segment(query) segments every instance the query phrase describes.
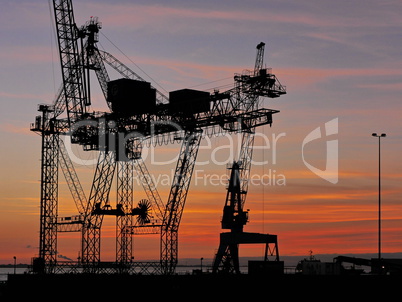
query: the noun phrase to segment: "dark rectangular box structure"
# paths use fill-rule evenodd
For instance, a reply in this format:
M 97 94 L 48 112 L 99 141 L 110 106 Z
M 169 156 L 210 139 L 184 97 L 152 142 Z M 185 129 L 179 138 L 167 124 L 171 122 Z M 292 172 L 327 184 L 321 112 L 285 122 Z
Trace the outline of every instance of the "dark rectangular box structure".
M 123 78 L 108 82 L 108 88 L 107 101 L 111 103 L 112 111 L 121 115 L 129 116 L 154 112 L 156 105 L 156 91 L 149 82 L 135 80 L 131 79 Z
M 184 89 L 173 91 L 169 93 L 169 104 L 171 114 L 178 113 L 184 114 L 189 115 L 197 113 L 206 112 L 210 110 L 210 93 L 208 92 L 201 91 L 189 89 Z
M 280 275 L 284 274 L 284 262 L 282 261 L 254 261 L 250 260 L 249 262 L 248 260 L 248 273 L 252 275 Z

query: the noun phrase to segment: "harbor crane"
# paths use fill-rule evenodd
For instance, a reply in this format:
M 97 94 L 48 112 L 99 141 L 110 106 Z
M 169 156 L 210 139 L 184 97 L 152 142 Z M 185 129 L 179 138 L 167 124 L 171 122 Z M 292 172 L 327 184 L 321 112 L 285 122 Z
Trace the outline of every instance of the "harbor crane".
M 171 91 L 167 97 L 111 54 L 98 48 L 97 44 L 102 26 L 97 17 L 92 17 L 81 28 L 76 25 L 72 0 L 52 0 L 62 75 L 62 83 L 53 104 L 39 104 L 39 114 L 30 128 L 41 136 L 40 226 L 39 235 L 39 255 L 33 259 L 32 271 L 38 273 L 75 272 L 80 268 L 87 273 L 116 272 L 174 274 L 178 259 L 178 233 L 202 136 L 215 132 L 235 133 L 241 129 L 244 139 L 251 140 L 247 145 L 252 149 L 252 134 L 256 127 L 272 123 L 272 116 L 279 110 L 260 108 L 260 97 L 276 98 L 286 93 L 286 89 L 279 81 L 269 68 L 262 68 L 263 42 L 257 46 L 257 59 L 259 67 L 252 72 L 248 71 L 234 75 L 234 87 L 224 92 L 216 91 L 212 93 L 190 89 Z M 162 200 L 142 157 L 142 149 L 145 144 L 169 143 L 173 141 L 182 142 L 167 201 Z M 98 154 L 98 158 L 89 195 L 85 193 L 66 148 L 66 143 L 81 146 L 84 151 L 93 151 Z M 152 263 L 133 261 L 133 235 L 160 234 L 160 261 Z M 78 263 L 65 264 L 57 259 L 58 236 L 59 232 L 81 232 L 81 249 Z M 116 261 L 112 263 L 101 262 L 101 230 L 105 215 L 116 216 Z M 61 218 L 58 211 L 59 171 L 61 169 L 77 209 L 77 215 Z M 91 77 L 94 72 L 109 110 L 102 112 L 92 110 Z M 142 185 L 147 197 L 134 203 L 133 173 L 143 176 Z M 116 202 L 112 205 L 110 195 L 115 179 L 117 189 Z M 121 78 L 110 79 L 108 68 L 117 72 Z
M 279 256 L 277 240 L 277 236 L 269 234 L 247 233 L 243 231 L 243 227 L 248 223 L 248 211 L 244 210 L 245 203 L 248 190 L 248 182 L 250 177 L 250 173 L 254 140 L 254 127 L 247 127 L 241 130 L 242 135 L 241 148 L 239 154 L 239 159 L 232 164 L 229 168 L 230 174 L 226 197 L 221 224 L 222 229 L 229 229 L 230 232 L 220 234 L 220 244 L 213 263 L 213 273 L 240 273 L 239 260 L 239 244 L 243 244 L 264 243 L 266 246 L 264 260 L 268 260 L 268 255 L 275 255 L 275 260 L 279 262 Z M 257 53 L 253 75 L 254 79 L 267 71 L 263 67 L 263 62 L 265 45 L 262 41 L 257 47 Z M 258 106 L 258 98 L 261 96 L 269 96 L 269 94 L 249 93 L 250 102 L 255 106 Z M 250 85 L 249 92 L 254 90 L 254 85 L 260 85 L 257 80 L 255 84 L 246 77 L 246 85 Z M 252 123 L 257 122 L 253 119 Z M 239 81 L 243 81 L 240 77 Z

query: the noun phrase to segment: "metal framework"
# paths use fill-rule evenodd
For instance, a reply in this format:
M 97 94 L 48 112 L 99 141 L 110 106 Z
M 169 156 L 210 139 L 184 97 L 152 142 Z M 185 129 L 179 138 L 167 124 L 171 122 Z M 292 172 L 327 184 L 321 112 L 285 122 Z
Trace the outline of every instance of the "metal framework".
M 63 83 L 64 90 L 63 90 L 65 101 L 68 121 L 71 124 L 73 120 L 78 120 L 85 111 L 85 105 L 88 105 L 88 99 L 85 94 L 81 59 L 78 46 L 78 35 L 79 33 L 74 18 L 72 1 L 59 1 L 53 0 L 54 12 L 58 41 Z
M 82 263 L 87 266 L 89 272 L 93 272 L 92 270 L 100 260 L 101 236 L 101 228 L 104 215 L 110 206 L 109 201 L 109 195 L 116 166 L 115 153 L 110 151 L 100 151 L 98 162 L 95 173 L 87 208 L 84 216 L 84 220 L 82 240 Z
M 52 272 L 57 261 L 57 257 L 56 253 L 57 249 L 57 226 L 56 222 L 58 201 L 58 174 L 59 146 L 59 136 L 54 132 L 52 122 L 48 119 L 48 115 L 52 114 L 53 110 L 47 106 L 40 106 L 39 109 L 43 113 L 42 118 L 42 123 L 39 129 L 42 135 L 41 175 L 40 217 L 40 237 L 39 256 L 47 265 L 48 272 Z
M 162 269 L 165 274 L 173 274 L 178 260 L 178 231 L 191 179 L 192 174 L 196 160 L 202 133 L 201 131 L 195 131 L 193 132 L 186 132 L 183 140 L 181 149 L 176 167 L 174 176 L 163 220 L 161 236 L 161 261 Z
M 275 260 L 279 262 L 279 254 L 276 235 L 252 233 L 247 233 L 242 230 L 248 221 L 248 211 L 243 210 L 247 195 L 254 141 L 254 131 L 256 120 L 251 119 L 249 124 L 241 124 L 242 138 L 238 161 L 234 161 L 232 165 L 229 169 L 231 170 L 221 224 L 223 229 L 230 229 L 230 233 L 220 233 L 220 244 L 213 263 L 213 273 L 233 273 L 240 274 L 239 259 L 239 244 L 249 244 L 262 243 L 266 244 L 264 259 L 266 262 L 269 256 L 275 256 Z M 254 78 L 237 78 L 237 88 L 239 92 L 247 91 L 245 102 L 248 109 L 252 110 L 258 107 L 258 98 L 261 96 L 271 96 L 271 92 L 268 90 L 261 89 L 261 82 L 252 80 L 264 74 L 266 71 L 262 68 L 265 44 L 260 42 L 257 47 L 257 53 L 254 71 Z
M 133 250 L 133 239 L 130 232 L 126 231 L 132 227 L 133 223 L 133 216 L 129 215 L 125 215 L 116 215 L 116 262 L 121 264 L 128 265 L 132 260 Z M 133 188 L 133 161 L 118 162 L 118 177 L 117 200 L 116 208 L 122 209 L 123 213 L 129 213 L 133 208 L 134 203 Z
M 124 78 L 139 82 L 145 82 L 142 78 L 112 55 L 97 48 L 98 36 L 101 25 L 94 16 L 81 28 L 77 27 L 74 18 L 72 0 L 53 0 L 54 11 L 62 72 L 63 83 L 52 105 L 40 105 L 38 110 L 42 112 L 30 129 L 42 136 L 42 144 L 39 254 L 33 263 L 33 271 L 40 273 L 68 272 L 77 270 L 91 273 L 114 272 L 174 274 L 178 258 L 178 232 L 203 131 L 210 128 L 215 132 L 243 132 L 243 147 L 240 158 L 243 167 L 240 185 L 243 191 L 247 190 L 253 140 L 253 132 L 256 127 L 272 123 L 272 115 L 280 111 L 260 107 L 259 97 L 275 98 L 286 93 L 285 87 L 281 85 L 271 70 L 262 68 L 264 43 L 257 45 L 257 57 L 254 71 L 248 71 L 234 76 L 235 88 L 222 92 L 216 91 L 203 101 L 208 106 L 199 110 L 176 108 L 170 100 L 151 85 L 150 89 L 155 91 L 156 107 L 147 112 L 121 113 L 113 109 L 109 88 L 110 79 L 106 67 L 112 68 Z M 182 143 L 167 203 L 163 202 L 141 156 L 142 144 L 167 143 L 180 139 Z M 60 136 L 82 146 L 84 151 L 98 151 L 98 159 L 90 192 L 87 198 Z M 133 234 L 160 234 L 160 261 L 155 263 L 133 262 Z M 57 261 L 57 232 L 81 232 L 81 253 L 79 262 L 67 264 Z M 101 262 L 101 232 L 104 215 L 116 216 L 116 261 L 112 263 Z M 79 214 L 69 217 L 58 217 L 58 170 L 60 165 Z M 95 73 L 110 110 L 106 112 L 92 112 L 91 106 L 90 70 Z M 134 172 L 141 176 L 143 188 L 149 200 L 140 200 L 135 207 L 133 177 Z M 112 194 L 113 179 L 117 179 L 117 194 Z M 110 201 L 116 196 L 116 204 Z M 243 195 L 241 208 L 246 199 Z

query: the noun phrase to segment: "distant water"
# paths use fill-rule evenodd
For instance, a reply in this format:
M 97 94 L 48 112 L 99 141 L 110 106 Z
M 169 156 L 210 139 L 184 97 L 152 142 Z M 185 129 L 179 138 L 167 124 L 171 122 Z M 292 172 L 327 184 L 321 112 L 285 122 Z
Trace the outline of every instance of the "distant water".
M 202 268 L 199 266 L 182 266 L 178 265 L 176 269 L 176 273 L 179 274 L 192 274 L 194 269 L 195 270 L 199 270 Z M 12 267 L 4 268 L 0 267 L 0 282 L 7 281 L 8 279 L 8 275 L 10 274 L 14 274 L 14 268 Z M 15 271 L 16 274 L 23 274 L 27 272 L 29 268 L 19 268 L 17 267 Z M 203 266 L 203 272 L 206 272 L 211 270 L 211 268 L 209 267 Z M 241 267 L 242 274 L 247 272 L 247 268 Z
M 192 274 L 194 269 L 195 270 L 200 270 L 201 268 L 200 266 L 190 265 L 189 266 L 183 265 L 178 265 L 176 268 L 176 273 L 181 275 L 184 274 Z M 8 279 L 8 275 L 10 274 L 14 274 L 14 268 L 12 267 L 4 268 L 0 267 L 0 282 L 7 281 Z M 16 274 L 23 274 L 27 272 L 29 268 L 19 268 L 17 267 L 15 271 Z M 290 274 L 294 273 L 294 267 L 285 267 L 285 274 Z M 203 272 L 211 272 L 211 269 L 212 270 L 210 266 L 203 266 Z M 248 269 L 244 266 L 241 266 L 240 269 L 241 273 L 247 273 Z
M 14 274 L 14 269 L 13 267 L 7 268 L 1 268 L 0 266 L 0 282 L 7 281 L 8 279 L 8 275 L 10 274 Z M 24 274 L 27 270 L 27 268 L 16 268 L 15 273 L 18 274 Z

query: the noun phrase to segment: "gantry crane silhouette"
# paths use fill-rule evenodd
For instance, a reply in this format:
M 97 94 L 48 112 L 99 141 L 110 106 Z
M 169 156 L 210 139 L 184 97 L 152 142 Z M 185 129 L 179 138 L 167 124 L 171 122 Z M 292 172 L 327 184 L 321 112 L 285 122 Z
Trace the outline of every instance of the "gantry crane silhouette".
M 280 111 L 260 107 L 260 97 L 276 98 L 287 92 L 269 68 L 263 68 L 264 42 L 257 45 L 257 57 L 254 70 L 234 75 L 234 88 L 221 92 L 216 90 L 212 93 L 190 89 L 183 89 L 170 92 L 168 98 L 111 54 L 98 48 L 97 43 L 101 24 L 96 17 L 91 17 L 84 26 L 78 27 L 75 22 L 72 0 L 53 0 L 53 5 L 62 74 L 62 84 L 52 105 L 39 103 L 38 109 L 41 113 L 31 125 L 31 130 L 41 135 L 41 163 L 39 253 L 33 260 L 32 271 L 38 273 L 76 272 L 80 269 L 88 273 L 116 272 L 174 274 L 178 259 L 178 232 L 185 205 L 203 131 L 212 128 L 216 132 L 242 132 L 245 142 L 238 165 L 242 167 L 240 184 L 242 192 L 247 189 L 247 175 L 251 161 L 253 134 L 256 127 L 272 123 L 272 115 Z M 140 154 L 145 143 L 180 141 L 181 146 L 167 201 L 163 202 Z M 98 158 L 89 195 L 85 194 L 66 148 L 66 143 L 80 145 L 84 151 L 97 151 Z M 133 261 L 133 236 L 142 234 L 160 234 L 160 260 L 154 263 Z M 58 236 L 59 232 L 81 232 L 81 248 L 79 262 L 66 264 L 58 261 L 57 252 Z M 116 261 L 112 263 L 101 262 L 101 232 L 104 215 L 116 216 Z M 61 170 L 74 200 L 78 214 L 70 217 L 58 217 L 59 170 Z M 91 77 L 94 72 L 109 109 L 105 112 L 92 111 L 91 96 Z M 135 172 L 142 177 L 142 185 L 147 197 L 134 205 L 134 195 L 133 176 Z M 116 180 L 117 198 L 113 208 L 110 195 L 114 178 Z M 107 68 L 115 70 L 122 77 L 111 80 Z M 243 205 L 246 195 L 241 193 Z M 242 215 L 241 206 L 236 213 Z

